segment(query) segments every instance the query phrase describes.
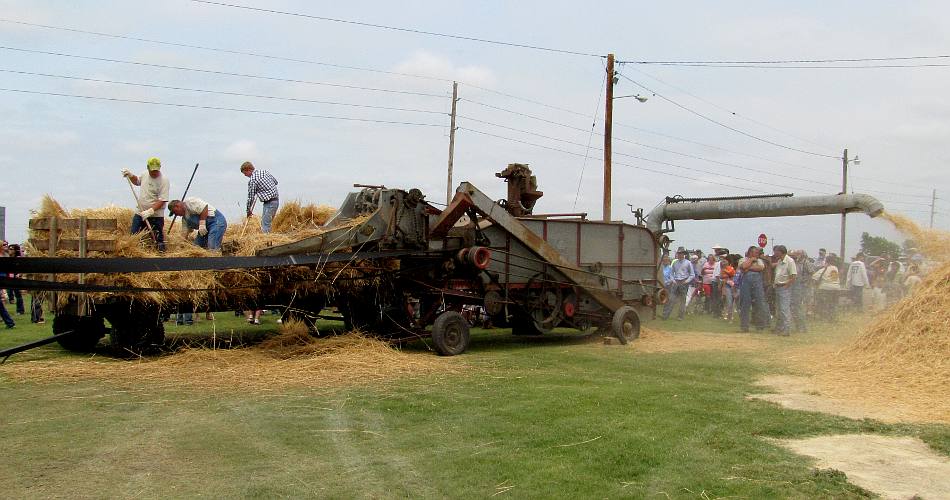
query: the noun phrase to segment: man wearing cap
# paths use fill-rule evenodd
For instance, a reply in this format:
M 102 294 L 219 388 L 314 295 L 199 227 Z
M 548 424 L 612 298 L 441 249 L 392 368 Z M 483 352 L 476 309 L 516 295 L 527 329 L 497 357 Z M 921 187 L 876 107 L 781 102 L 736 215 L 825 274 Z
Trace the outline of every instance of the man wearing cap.
M 254 165 L 249 161 L 242 163 L 240 169 L 242 173 L 249 178 L 246 211 L 247 218 L 253 216 L 253 207 L 256 196 L 263 203 L 263 207 L 261 227 L 264 233 L 269 233 L 271 230 L 271 222 L 279 207 L 279 196 L 277 187 L 278 183 L 275 177 L 265 170 L 255 169 Z
M 686 296 L 689 285 L 695 280 L 695 272 L 692 264 L 687 258 L 687 252 L 684 247 L 678 247 L 676 254 L 676 259 L 671 266 L 673 280 L 670 289 L 670 298 L 664 308 L 663 319 L 668 320 L 673 309 L 675 303 L 678 309 L 678 320 L 684 319 L 686 304 Z
M 164 218 L 163 211 L 169 197 L 169 180 L 161 174 L 161 162 L 157 157 L 151 157 L 147 163 L 147 172 L 142 175 L 136 176 L 127 169 L 122 169 L 122 175 L 130 180 L 133 185 L 141 186 L 138 202 L 137 212 L 132 218 L 131 233 L 135 234 L 144 230 L 150 225 L 159 251 L 163 252 L 165 248 L 163 226 L 164 228 Z
M 173 200 L 168 204 L 169 212 L 182 218 L 181 231 L 187 238 L 194 231 L 194 242 L 197 246 L 211 250 L 220 250 L 222 240 L 227 228 L 227 223 L 224 214 L 208 203 L 197 197 L 187 197 L 183 200 Z

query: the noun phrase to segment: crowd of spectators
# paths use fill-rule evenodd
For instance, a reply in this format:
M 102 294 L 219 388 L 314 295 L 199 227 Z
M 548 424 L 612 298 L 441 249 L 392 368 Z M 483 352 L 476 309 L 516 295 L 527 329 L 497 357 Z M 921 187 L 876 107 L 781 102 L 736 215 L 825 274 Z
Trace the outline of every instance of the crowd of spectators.
M 858 253 L 846 268 L 840 257 L 821 248 L 817 257 L 811 258 L 805 250 L 788 251 L 784 245 L 774 245 L 772 255 L 764 255 L 764 249 L 751 245 L 742 256 L 716 244 L 710 253 L 678 247 L 672 258 L 667 253 L 662 260 L 663 280 L 668 298 L 661 316 L 666 321 L 675 313 L 680 321 L 688 314 L 708 314 L 732 323 L 738 317 L 740 331 L 747 332 L 753 327 L 759 331 L 769 329 L 778 335 L 788 335 L 792 332 L 806 332 L 809 317 L 831 322 L 836 321 L 839 304 L 843 303 L 855 311 L 862 311 L 867 307 L 879 309 L 899 300 L 921 282 L 920 261 L 916 258 L 904 264 L 897 260 L 875 257 L 868 263 L 864 253 Z

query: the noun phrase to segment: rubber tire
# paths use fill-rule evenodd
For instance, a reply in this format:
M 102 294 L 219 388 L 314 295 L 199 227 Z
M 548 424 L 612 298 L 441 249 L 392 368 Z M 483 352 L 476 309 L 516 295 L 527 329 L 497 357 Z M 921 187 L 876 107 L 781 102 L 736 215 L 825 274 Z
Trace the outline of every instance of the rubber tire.
M 638 338 L 640 334 L 640 319 L 635 309 L 629 306 L 623 306 L 614 313 L 611 325 L 611 332 L 622 344 L 626 345 L 630 340 L 634 340 Z
M 53 321 L 53 333 L 57 334 L 74 330 L 74 334 L 56 340 L 62 348 L 72 352 L 88 353 L 94 351 L 99 342 L 107 334 L 103 318 L 91 316 L 82 317 L 71 315 L 56 315 Z
M 135 355 L 157 351 L 164 344 L 165 336 L 164 325 L 161 320 L 160 311 L 140 310 L 118 318 L 109 319 L 113 327 L 110 333 L 110 342 L 113 347 L 121 352 L 130 353 Z
M 459 313 L 455 311 L 445 311 L 437 317 L 433 324 L 431 336 L 437 353 L 443 356 L 452 356 L 461 354 L 467 350 L 470 340 L 470 334 L 468 324 L 464 317 Z

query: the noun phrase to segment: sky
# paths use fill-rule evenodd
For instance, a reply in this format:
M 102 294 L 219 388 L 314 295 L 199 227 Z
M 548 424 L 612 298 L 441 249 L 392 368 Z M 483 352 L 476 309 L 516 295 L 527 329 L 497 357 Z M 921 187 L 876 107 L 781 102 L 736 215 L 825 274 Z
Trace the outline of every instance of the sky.
M 758 61 L 935 56 L 950 54 L 950 6 L 944 2 L 657 2 L 479 1 L 327 2 L 235 0 L 233 4 L 296 13 L 292 16 L 185 0 L 149 2 L 0 0 L 0 167 L 9 241 L 24 241 L 30 212 L 47 192 L 68 208 L 134 204 L 120 170 L 144 171 L 148 157 L 159 156 L 174 199 L 180 196 L 196 163 L 200 164 L 189 194 L 203 198 L 235 221 L 241 219 L 247 181 L 238 166 L 248 160 L 278 177 L 282 199 L 338 206 L 355 183 L 421 189 L 432 202 L 445 203 L 452 80 L 460 82 L 453 185 L 467 179 L 494 198 L 503 198 L 506 186 L 493 175 L 512 162 L 530 164 L 545 194 L 535 212 L 586 212 L 594 220 L 602 216 L 604 54 L 614 53 L 621 62 L 615 96 L 642 95 L 649 99 L 617 98 L 614 102 L 612 218 L 635 221 L 628 205 L 648 211 L 668 196 L 704 197 L 771 193 L 832 194 L 841 191 L 842 150 L 861 160 L 850 164 L 849 191 L 876 195 L 888 209 L 928 225 L 932 190 L 937 189 L 935 227 L 950 230 L 950 95 L 950 67 L 876 68 L 768 68 L 644 65 L 633 61 Z M 672 237 L 677 245 L 707 249 L 717 243 L 737 250 L 753 244 L 760 233 L 791 248 L 838 248 L 840 215 L 787 218 L 678 222 Z M 857 251 L 862 231 L 903 241 L 887 223 L 858 214 L 848 216 L 848 255 Z M 950 58 L 881 62 L 885 65 L 950 64 Z M 545 50 L 476 41 L 472 38 L 554 49 Z M 404 29 L 458 35 L 466 39 L 411 32 Z

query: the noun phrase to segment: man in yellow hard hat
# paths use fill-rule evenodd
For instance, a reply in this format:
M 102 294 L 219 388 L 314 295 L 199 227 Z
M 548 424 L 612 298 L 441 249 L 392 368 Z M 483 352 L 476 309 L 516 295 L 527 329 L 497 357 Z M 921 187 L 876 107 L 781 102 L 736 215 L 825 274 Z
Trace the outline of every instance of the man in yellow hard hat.
M 157 158 L 152 156 L 147 162 L 147 172 L 138 176 L 133 174 L 127 169 L 122 169 L 121 174 L 130 180 L 133 185 L 142 186 L 138 198 L 138 206 L 132 220 L 131 233 L 135 234 L 144 230 L 150 225 L 159 251 L 163 252 L 165 248 L 163 227 L 165 222 L 163 211 L 169 198 L 169 180 L 161 174 L 161 161 Z

